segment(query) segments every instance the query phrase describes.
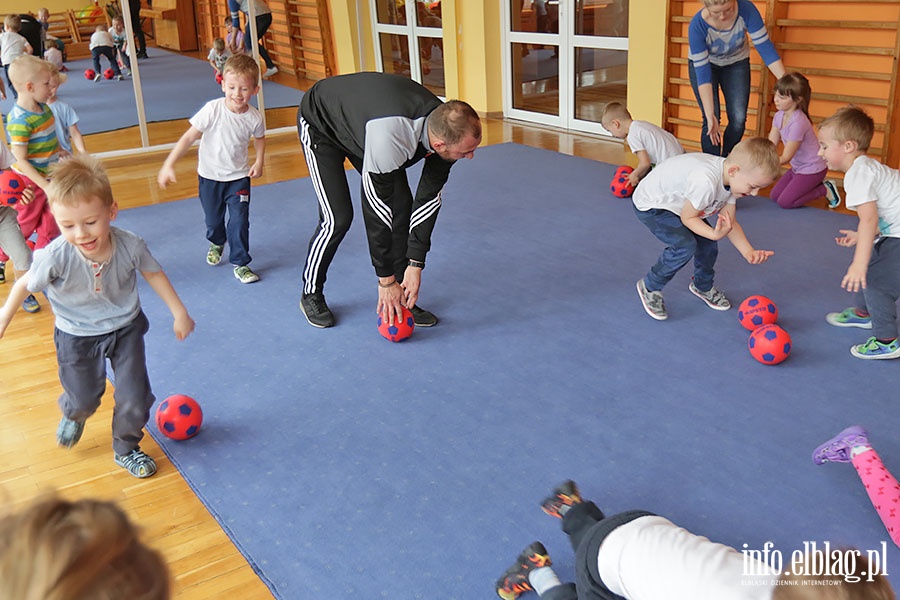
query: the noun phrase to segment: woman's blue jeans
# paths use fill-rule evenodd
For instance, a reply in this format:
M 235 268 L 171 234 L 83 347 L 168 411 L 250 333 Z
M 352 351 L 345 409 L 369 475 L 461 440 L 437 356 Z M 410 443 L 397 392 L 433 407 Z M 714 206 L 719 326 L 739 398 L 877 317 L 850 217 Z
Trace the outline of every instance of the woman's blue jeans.
M 708 135 L 708 124 L 699 93 L 696 74 L 693 63 L 689 61 L 689 73 L 691 85 L 703 116 L 701 143 L 703 153 L 726 157 L 743 136 L 745 129 L 750 92 L 750 60 L 748 58 L 726 66 L 711 65 L 711 82 L 713 90 L 714 114 L 720 120 L 720 110 L 719 89 L 724 97 L 727 119 L 727 125 L 722 134 L 722 145 L 721 150 L 712 143 Z

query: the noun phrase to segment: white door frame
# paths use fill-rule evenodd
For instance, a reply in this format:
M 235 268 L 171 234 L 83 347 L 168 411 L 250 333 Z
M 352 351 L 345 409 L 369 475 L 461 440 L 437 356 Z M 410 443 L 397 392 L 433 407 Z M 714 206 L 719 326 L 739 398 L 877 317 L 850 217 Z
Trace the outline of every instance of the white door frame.
M 383 56 L 381 50 L 381 40 L 379 34 L 383 33 L 404 36 L 408 42 L 411 79 L 423 84 L 422 69 L 419 38 L 438 38 L 443 39 L 443 29 L 434 27 L 424 27 L 417 25 L 416 4 L 415 0 L 410 0 L 405 3 L 407 25 L 381 24 L 378 20 L 376 0 L 369 0 L 374 45 L 375 49 L 376 71 L 384 72 Z
M 509 0 L 502 0 L 504 4 L 503 13 L 503 108 L 505 116 L 512 118 L 580 131 L 612 135 L 598 123 L 575 118 L 574 104 L 576 84 L 573 68 L 576 48 L 628 51 L 628 37 L 610 37 L 574 35 L 574 19 L 570 17 L 574 12 L 576 0 L 559 0 L 559 33 L 539 33 L 511 31 L 511 10 Z M 547 45 L 556 45 L 559 49 L 559 116 L 513 108 L 512 55 L 512 43 Z

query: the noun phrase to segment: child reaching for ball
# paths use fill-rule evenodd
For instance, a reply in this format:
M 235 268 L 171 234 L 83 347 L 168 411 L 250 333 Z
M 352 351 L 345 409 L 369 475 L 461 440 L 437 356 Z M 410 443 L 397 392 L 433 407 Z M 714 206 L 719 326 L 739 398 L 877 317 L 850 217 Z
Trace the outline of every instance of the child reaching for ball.
M 684 149 L 675 137 L 669 132 L 649 122 L 637 120 L 633 120 L 630 113 L 624 105 L 618 102 L 609 102 L 603 108 L 600 117 L 601 125 L 617 138 L 625 140 L 631 150 L 637 157 L 639 162 L 637 167 L 628 176 L 629 183 L 634 188 L 650 172 L 651 168 L 667 159 L 684 153 Z
M 840 230 L 841 237 L 834 238 L 837 244 L 844 247 L 855 247 L 852 261 L 841 281 L 841 287 L 856 294 L 855 305 L 840 312 L 826 315 L 827 322 L 837 327 L 854 327 L 871 330 L 874 335 L 862 344 L 851 346 L 850 351 L 853 356 L 863 359 L 900 359 L 896 305 L 900 292 L 900 172 L 866 156 L 874 131 L 874 122 L 866 112 L 854 106 L 846 106 L 822 122 L 819 129 L 820 154 L 825 160 L 829 169 L 844 172 L 845 207 L 858 213 L 859 223 L 858 230 Z
M 91 52 L 93 64 L 93 70 L 95 71 L 94 82 L 99 82 L 102 76 L 100 62 L 100 57 L 103 56 L 107 58 L 114 75 L 117 80 L 124 80 L 116 58 L 115 43 L 113 37 L 104 25 L 98 25 L 91 36 L 89 44 L 89 48 Z
M 224 65 L 222 88 L 225 97 L 207 103 L 190 120 L 190 126 L 176 144 L 162 166 L 158 175 L 158 184 L 163 190 L 171 182 L 176 182 L 174 165 L 196 140 L 201 139 L 197 171 L 199 176 L 199 197 L 205 214 L 207 239 L 210 243 L 206 258 L 207 264 L 214 266 L 220 264 L 226 240 L 230 247 L 230 259 L 235 277 L 243 284 L 258 282 L 259 276 L 250 269 L 249 235 L 250 179 L 262 175 L 265 151 L 265 126 L 259 112 L 248 102 L 259 90 L 259 66 L 251 55 L 237 55 L 229 58 Z M 248 156 L 248 142 L 251 138 L 254 142 L 257 160 L 250 166 Z
M 754 249 L 735 216 L 736 198 L 757 195 L 760 189 L 772 183 L 779 171 L 778 156 L 773 144 L 765 138 L 749 138 L 736 145 L 727 158 L 699 153 L 685 154 L 668 159 L 651 171 L 634 193 L 633 202 L 636 216 L 666 247 L 656 263 L 637 284 L 637 290 L 645 311 L 654 319 L 664 320 L 668 317 L 661 289 L 693 258 L 694 274 L 688 289 L 714 310 L 727 310 L 732 306 L 725 294 L 713 286 L 714 268 L 718 253 L 718 240 L 726 237 L 750 264 L 759 264 L 768 260 L 774 252 Z M 715 227 L 706 218 L 718 214 Z
M 141 308 L 136 281 L 138 271 L 166 304 L 174 319 L 174 334 L 181 341 L 194 330 L 194 323 L 161 267 L 150 253 L 144 241 L 135 234 L 110 226 L 118 211 L 107 176 L 99 162 L 87 156 L 79 155 L 61 162 L 54 167 L 48 193 L 50 206 L 63 235 L 35 254 L 30 270 L 16 282 L 0 312 L 0 339 L 5 331 L 24 296 L 44 290 L 55 313 L 55 341 L 63 392 L 58 401 L 63 415 L 57 430 L 57 444 L 70 449 L 80 441 L 87 419 L 97 410 L 106 387 L 106 362 L 109 358 L 115 379 L 115 407 L 112 424 L 114 460 L 134 476 L 144 478 L 153 475 L 157 468 L 154 459 L 143 452 L 139 445 L 154 401 L 146 366 L 144 340 L 149 324 Z
M 769 138 L 776 147 L 783 142 L 783 150 L 780 156 L 780 165 L 791 165 L 771 190 L 770 198 L 783 208 L 798 208 L 818 198 L 827 197 L 829 208 L 835 208 L 841 203 L 835 183 L 824 179 L 828 170 L 823 159 L 818 156 L 818 141 L 808 112 L 811 90 L 807 78 L 800 73 L 792 72 L 784 75 L 776 82 L 774 100 L 778 112 L 774 116 Z

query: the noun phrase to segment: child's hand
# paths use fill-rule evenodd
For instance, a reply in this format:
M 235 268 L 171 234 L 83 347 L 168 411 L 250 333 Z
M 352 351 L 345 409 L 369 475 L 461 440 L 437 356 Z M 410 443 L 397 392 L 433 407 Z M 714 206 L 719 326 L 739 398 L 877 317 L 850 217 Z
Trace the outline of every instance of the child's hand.
M 248 176 L 251 178 L 256 178 L 260 177 L 263 173 L 263 165 L 260 163 L 254 163 L 251 167 L 248 172 Z
M 157 180 L 158 184 L 161 189 L 165 189 L 169 183 L 173 183 L 177 182 L 174 169 L 175 168 L 164 165 L 160 170 Z
M 766 262 L 770 257 L 774 255 L 774 251 L 758 250 L 752 249 L 744 256 L 748 263 L 753 264 L 760 264 Z
M 849 292 L 854 292 L 854 293 L 866 288 L 866 278 L 867 264 L 860 267 L 855 265 L 856 264 L 852 262 L 841 282 L 841 287 Z
M 640 176 L 639 178 L 634 170 L 628 176 L 628 181 L 631 186 L 635 187 L 639 184 L 640 180 Z
M 33 201 L 35 194 L 34 187 L 29 185 L 23 190 L 22 197 L 20 201 L 23 205 L 26 205 Z
M 851 247 L 855 245 L 857 241 L 858 234 L 856 230 L 839 230 L 840 233 L 843 234 L 842 237 L 836 237 L 835 240 L 837 245 L 845 247 Z
M 176 316 L 174 321 L 173 328 L 175 335 L 178 340 L 183 340 L 191 334 L 195 327 L 195 323 L 191 317 L 185 312 L 184 315 Z
M 716 238 L 714 239 L 719 240 L 727 236 L 733 230 L 733 221 L 731 216 L 725 210 L 718 213 L 716 225 L 714 230 Z

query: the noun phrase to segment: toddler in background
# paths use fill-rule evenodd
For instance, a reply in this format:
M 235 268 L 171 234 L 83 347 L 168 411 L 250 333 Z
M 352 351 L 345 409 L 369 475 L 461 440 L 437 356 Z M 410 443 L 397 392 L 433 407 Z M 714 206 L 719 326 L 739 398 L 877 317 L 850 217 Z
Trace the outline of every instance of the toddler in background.
M 94 82 L 98 82 L 102 76 L 100 60 L 100 56 L 105 56 L 108 60 L 117 80 L 122 80 L 123 78 L 115 56 L 115 47 L 112 35 L 107 31 L 103 25 L 98 25 L 95 30 L 90 39 L 89 47 L 91 51 L 93 63 L 93 69 L 95 72 Z
M 800 73 L 792 72 L 784 75 L 776 82 L 774 101 L 777 111 L 768 137 L 776 147 L 782 142 L 783 149 L 779 159 L 781 165 L 790 164 L 790 168 L 785 172 L 772 189 L 770 196 L 780 207 L 788 209 L 800 207 L 818 198 L 825 196 L 831 209 L 840 205 L 840 198 L 833 182 L 824 180 L 827 173 L 825 162 L 818 154 L 818 141 L 808 111 L 811 89 L 807 78 Z
M 82 154 L 86 153 L 83 137 L 77 125 L 79 118 L 76 112 L 66 103 L 58 100 L 57 93 L 59 86 L 67 80 L 67 74 L 59 72 L 58 68 L 51 63 L 51 95 L 47 102 L 54 116 L 57 138 L 61 154 L 73 154 L 73 148 Z
M 633 120 L 625 105 L 618 102 L 610 102 L 605 105 L 600 116 L 601 125 L 617 138 L 625 140 L 631 150 L 638 158 L 639 164 L 628 177 L 630 184 L 635 186 L 650 172 L 651 168 L 667 159 L 684 153 L 684 149 L 673 134 L 649 122 L 637 120 Z
M 215 38 L 211 49 L 207 57 L 210 65 L 214 68 L 217 76 L 222 75 L 225 64 L 230 55 L 226 47 L 225 39 L 219 38 Z
M 226 31 L 226 36 L 225 41 L 227 50 L 231 55 L 242 54 L 244 53 L 244 35 L 242 31 L 233 27 L 231 17 L 229 16 L 224 19 Z
M 13 61 L 21 55 L 32 53 L 32 48 L 25 38 L 18 33 L 21 29 L 21 17 L 16 14 L 8 14 L 4 20 L 4 31 L 0 35 L 0 62 L 4 67 L 5 73 L 9 86 L 14 98 L 18 99 L 18 93 L 13 82 L 9 76 L 9 69 Z
M 120 15 L 112 19 L 112 25 L 109 30 L 109 32 L 112 38 L 117 57 L 126 70 L 126 74 L 130 74 L 130 60 L 128 55 L 127 34 L 123 19 Z

